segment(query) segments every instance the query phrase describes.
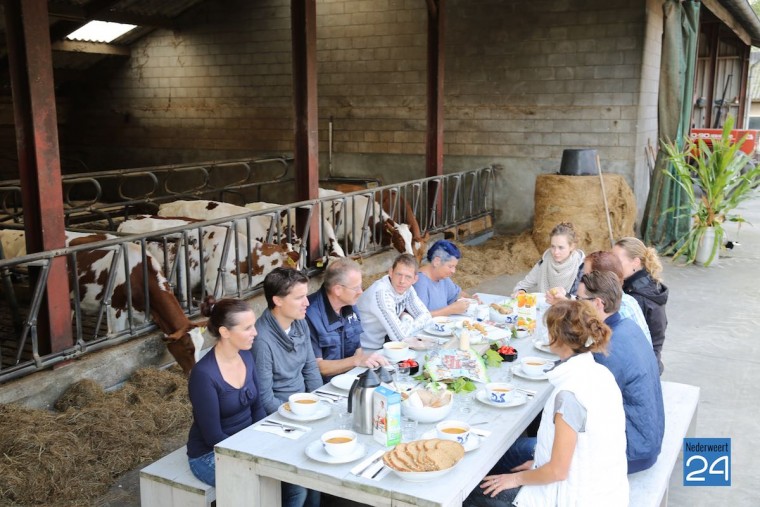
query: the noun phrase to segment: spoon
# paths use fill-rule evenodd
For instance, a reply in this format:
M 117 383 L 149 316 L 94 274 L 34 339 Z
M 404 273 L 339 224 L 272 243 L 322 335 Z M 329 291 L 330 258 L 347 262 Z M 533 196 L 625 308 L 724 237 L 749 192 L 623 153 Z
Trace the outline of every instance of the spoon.
M 284 433 L 290 433 L 296 431 L 296 428 L 288 426 L 283 425 L 283 424 L 272 421 L 269 421 L 261 423 L 262 426 L 271 426 L 278 427 L 283 430 Z

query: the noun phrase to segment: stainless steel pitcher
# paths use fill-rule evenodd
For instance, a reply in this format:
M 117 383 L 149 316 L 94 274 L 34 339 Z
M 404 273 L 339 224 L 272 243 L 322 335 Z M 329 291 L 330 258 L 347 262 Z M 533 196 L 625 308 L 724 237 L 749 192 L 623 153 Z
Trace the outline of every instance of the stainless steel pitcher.
M 375 388 L 379 386 L 381 382 L 377 373 L 373 369 L 369 369 L 358 376 L 354 381 L 349 392 L 348 403 L 348 412 L 353 414 L 353 418 L 352 429 L 358 433 L 367 434 L 371 434 L 373 430 L 373 395 Z

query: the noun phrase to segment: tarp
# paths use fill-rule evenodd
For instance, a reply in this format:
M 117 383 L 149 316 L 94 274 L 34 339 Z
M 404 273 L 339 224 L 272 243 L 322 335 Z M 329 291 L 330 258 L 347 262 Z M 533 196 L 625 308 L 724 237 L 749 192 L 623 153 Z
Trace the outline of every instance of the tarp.
M 664 15 L 664 28 L 659 88 L 658 114 L 660 138 L 668 141 L 675 140 L 681 148 L 690 126 L 693 97 L 700 5 L 699 1 L 666 0 L 663 5 Z M 645 243 L 655 246 L 659 250 L 663 250 L 671 245 L 688 231 L 690 226 L 689 217 L 680 217 L 682 202 L 680 187 L 662 171 L 674 172 L 663 151 L 659 149 L 642 222 L 642 232 Z

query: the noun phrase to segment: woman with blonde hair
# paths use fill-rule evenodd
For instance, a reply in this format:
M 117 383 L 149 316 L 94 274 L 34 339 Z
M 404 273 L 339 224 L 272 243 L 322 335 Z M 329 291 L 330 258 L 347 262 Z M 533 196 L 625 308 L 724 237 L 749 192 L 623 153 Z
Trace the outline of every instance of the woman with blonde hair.
M 573 225 L 567 222 L 563 222 L 554 227 L 550 234 L 550 248 L 543 253 L 542 257 L 534 266 L 525 278 L 516 285 L 513 291 L 513 295 L 523 292 L 546 292 L 553 288 L 562 287 L 567 294 L 575 295 L 582 272 L 585 255 L 583 251 L 577 248 L 577 234 Z
M 533 454 L 525 452 L 522 456 L 508 452 L 464 503 L 469 506 L 508 506 L 513 502 L 518 507 L 571 505 L 584 506 L 627 506 L 629 501 L 627 473 L 625 418 L 621 393 L 612 374 L 606 367 L 595 362 L 592 352 L 605 353 L 612 333 L 587 301 L 562 300 L 551 306 L 546 315 L 551 351 L 560 357 L 560 363 L 546 374 L 554 388 L 544 407 Z M 513 446 L 526 450 L 532 447 L 521 442 L 522 438 Z
M 662 265 L 655 249 L 647 246 L 640 240 L 634 237 L 626 237 L 617 241 L 612 251 L 620 259 L 623 269 L 624 280 L 623 285 L 623 292 L 633 297 L 641 308 L 650 331 L 654 351 L 657 358 L 660 374 L 665 370 L 661 358 L 661 352 L 664 342 L 667 325 L 666 306 L 669 294 L 668 288 L 663 284 L 661 279 Z

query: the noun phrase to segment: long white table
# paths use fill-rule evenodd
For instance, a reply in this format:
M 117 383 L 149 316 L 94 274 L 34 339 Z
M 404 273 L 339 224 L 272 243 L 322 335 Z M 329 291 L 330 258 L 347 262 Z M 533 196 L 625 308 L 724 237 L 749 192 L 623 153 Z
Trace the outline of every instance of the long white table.
M 522 406 L 511 408 L 495 408 L 474 400 L 472 412 L 465 414 L 459 413 L 456 403 L 448 418 L 462 420 L 472 423 L 488 421 L 475 427 L 491 430 L 489 438 L 482 438 L 479 448 L 467 453 L 453 471 L 433 481 L 418 483 L 405 481 L 391 473 L 379 481 L 355 476 L 349 472 L 359 461 L 337 465 L 321 463 L 307 458 L 305 448 L 327 431 L 336 428 L 330 417 L 308 423 L 313 430 L 295 441 L 248 428 L 225 440 L 215 447 L 217 474 L 217 504 L 221 507 L 237 507 L 243 505 L 266 506 L 280 506 L 280 480 L 370 505 L 383 506 L 413 506 L 458 507 L 541 410 L 551 391 L 548 381 L 530 381 L 514 376 L 514 384 L 536 391 L 536 395 Z M 531 337 L 511 341 L 521 357 L 532 355 L 551 357 L 533 348 Z M 382 447 L 369 435 L 360 435 L 359 441 L 366 444 L 368 456 Z M 434 424 L 420 424 L 418 434 L 434 428 Z M 502 363 L 502 368 L 510 367 L 512 363 Z M 328 385 L 323 389 L 335 389 Z

